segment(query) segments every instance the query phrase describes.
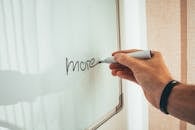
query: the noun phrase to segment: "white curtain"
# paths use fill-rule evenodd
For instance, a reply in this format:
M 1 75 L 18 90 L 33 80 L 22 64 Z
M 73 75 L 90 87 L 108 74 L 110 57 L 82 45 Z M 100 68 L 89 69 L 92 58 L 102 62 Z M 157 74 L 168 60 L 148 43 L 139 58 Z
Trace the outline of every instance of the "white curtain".
M 50 63 L 52 56 L 49 55 L 50 48 L 47 48 L 51 41 L 50 30 L 50 24 L 51 8 L 52 1 L 48 0 L 0 0 L 0 71 L 1 69 L 0 78 L 1 85 L 0 96 L 0 100 L 1 104 L 0 109 L 0 130 L 26 130 L 24 129 L 33 130 L 48 130 L 48 127 L 51 121 L 52 122 L 55 124 L 53 129 L 58 129 L 59 123 L 64 127 L 63 123 L 57 122 L 52 121 L 50 117 L 53 113 L 59 115 L 64 113 L 56 113 L 49 110 L 53 107 L 46 107 L 52 102 L 56 102 L 57 107 L 64 109 L 65 104 L 64 103 L 65 96 L 61 94 L 54 96 L 52 101 L 43 96 L 36 98 L 38 93 L 38 95 L 42 95 L 41 94 L 36 87 L 36 83 L 39 79 L 38 74 L 42 73 L 45 69 L 49 68 L 52 63 Z M 48 110 L 50 114 L 46 118 L 46 113 L 48 113 Z M 66 122 L 64 118 L 62 121 Z
M 0 0 L 0 37 L 0 56 L 1 70 L 16 70 L 25 73 L 35 73 L 39 71 L 41 66 L 40 67 L 40 62 L 47 62 L 48 59 L 44 59 L 48 56 L 44 56 L 46 51 L 47 52 L 50 50 L 45 46 L 46 42 L 47 44 L 51 41 L 50 36 L 51 31 L 47 30 L 50 29 L 50 17 L 51 11 L 50 7 L 51 1 L 49 0 Z M 42 53 L 44 50 L 44 54 Z

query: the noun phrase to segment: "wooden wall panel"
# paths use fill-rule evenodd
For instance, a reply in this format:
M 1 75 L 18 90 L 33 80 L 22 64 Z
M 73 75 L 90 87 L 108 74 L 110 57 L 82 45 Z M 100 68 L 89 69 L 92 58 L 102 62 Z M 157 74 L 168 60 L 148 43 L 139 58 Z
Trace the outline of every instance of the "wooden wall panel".
M 181 50 L 180 48 L 181 52 L 181 72 L 180 76 L 181 74 L 181 80 L 179 80 L 183 83 L 187 83 L 187 0 L 180 0 L 180 24 L 181 30 L 180 34 L 181 32 L 180 38 L 181 36 Z M 187 129 L 187 125 L 185 121 L 180 121 L 180 130 L 185 130 Z
M 187 79 L 188 83 L 190 83 L 195 84 L 195 0 L 188 0 L 187 3 L 187 22 L 188 20 L 187 25 L 188 23 L 187 30 L 187 38 L 188 43 L 187 47 L 188 45 L 187 52 L 188 55 L 187 62 L 188 60 L 187 64 L 188 63 L 187 69 L 188 67 L 187 72 Z M 187 124 L 187 130 L 195 130 L 195 126 L 193 125 Z
M 147 31 L 148 45 L 150 49 L 159 51 L 163 54 L 165 61 L 167 64 L 174 78 L 180 80 L 180 76 L 181 72 L 180 73 L 181 61 L 181 56 L 180 58 L 181 53 L 180 49 L 181 45 L 180 32 L 181 28 L 180 27 L 180 0 L 148 0 L 146 1 L 147 11 Z M 180 122 L 179 120 L 169 116 L 165 115 L 158 110 L 150 106 L 149 107 L 149 130 L 179 130 L 179 126 Z

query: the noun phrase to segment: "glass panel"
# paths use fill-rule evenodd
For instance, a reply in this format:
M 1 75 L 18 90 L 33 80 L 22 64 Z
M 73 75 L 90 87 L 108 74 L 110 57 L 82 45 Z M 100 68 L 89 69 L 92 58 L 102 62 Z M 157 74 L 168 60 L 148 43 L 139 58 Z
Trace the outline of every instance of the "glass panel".
M 112 52 L 118 49 L 116 13 L 116 5 L 115 0 L 0 0 L 0 91 L 0 130 L 10 129 L 15 130 L 83 130 L 114 108 L 118 104 L 119 92 L 119 80 L 111 76 L 110 71 L 107 64 L 100 64 L 94 67 L 100 58 L 110 56 Z

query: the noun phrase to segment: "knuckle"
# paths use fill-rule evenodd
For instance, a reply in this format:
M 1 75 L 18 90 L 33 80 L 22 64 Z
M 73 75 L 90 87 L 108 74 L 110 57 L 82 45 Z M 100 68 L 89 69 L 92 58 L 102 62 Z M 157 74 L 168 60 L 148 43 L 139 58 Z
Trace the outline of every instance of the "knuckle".
M 161 57 L 162 56 L 161 52 L 157 51 L 152 51 L 152 54 L 155 56 Z

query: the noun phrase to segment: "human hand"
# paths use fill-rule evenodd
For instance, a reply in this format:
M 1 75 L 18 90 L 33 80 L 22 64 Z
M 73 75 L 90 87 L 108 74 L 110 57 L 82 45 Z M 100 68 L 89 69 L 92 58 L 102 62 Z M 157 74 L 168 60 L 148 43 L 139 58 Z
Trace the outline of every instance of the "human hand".
M 115 63 L 110 65 L 110 69 L 112 70 L 112 75 L 115 76 L 132 81 L 140 85 L 141 86 L 148 101 L 156 107 L 159 108 L 159 103 L 161 94 L 163 90 L 166 85 L 172 78 L 170 73 L 165 64 L 161 54 L 160 52 L 152 51 L 152 58 L 150 59 L 137 59 L 126 55 L 126 53 L 130 53 L 139 50 L 124 50 L 122 51 L 118 51 L 113 53 L 113 55 L 118 63 Z

